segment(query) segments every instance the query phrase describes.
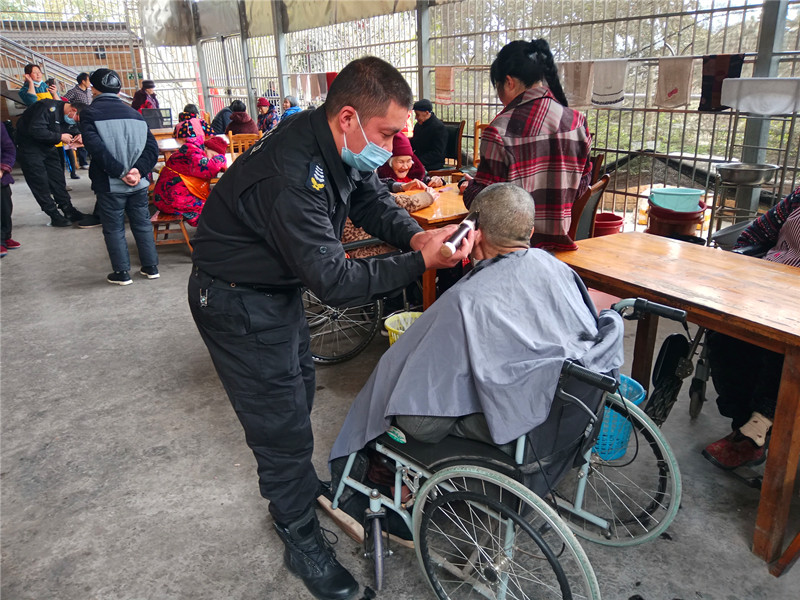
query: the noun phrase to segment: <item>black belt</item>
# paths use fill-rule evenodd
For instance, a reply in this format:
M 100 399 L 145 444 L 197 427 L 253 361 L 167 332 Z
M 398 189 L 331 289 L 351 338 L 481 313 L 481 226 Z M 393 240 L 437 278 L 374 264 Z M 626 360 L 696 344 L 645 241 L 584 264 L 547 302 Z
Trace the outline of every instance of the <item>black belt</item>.
M 221 279 L 204 271 L 195 265 L 193 271 L 193 275 L 198 278 L 203 277 L 209 280 L 206 286 L 220 287 L 253 291 L 260 293 L 275 294 L 293 294 L 298 292 L 299 287 L 285 287 L 246 283 L 230 282 Z

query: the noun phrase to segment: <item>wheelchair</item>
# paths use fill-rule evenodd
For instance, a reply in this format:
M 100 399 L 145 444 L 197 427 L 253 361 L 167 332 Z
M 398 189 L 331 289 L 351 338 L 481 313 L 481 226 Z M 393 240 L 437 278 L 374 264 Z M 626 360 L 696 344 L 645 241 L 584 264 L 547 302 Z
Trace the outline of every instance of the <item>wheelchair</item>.
M 652 374 L 653 391 L 648 400 L 645 412 L 659 427 L 663 425 L 676 402 L 684 380 L 692 376 L 689 391 L 690 404 L 689 413 L 691 419 L 698 418 L 706 400 L 706 390 L 710 374 L 706 328 L 699 326 L 693 336 L 689 330 L 688 326 L 683 322 L 685 333 L 676 333 L 667 337 L 659 350 Z M 745 228 L 752 224 L 752 219 L 720 229 L 712 234 L 708 241 L 710 245 L 740 254 L 757 258 L 763 257 L 770 248 L 763 246 L 746 246 L 734 249 L 733 244 Z M 682 239 L 683 235 L 675 238 Z
M 367 506 L 362 512 L 364 555 L 374 562 L 375 587 L 380 591 L 394 536 L 410 536 L 420 567 L 437 599 L 495 598 L 500 599 L 529 598 L 600 599 L 599 582 L 576 535 L 598 543 L 619 546 L 638 544 L 657 537 L 671 524 L 681 502 L 681 481 L 677 461 L 658 427 L 638 408 L 617 394 L 617 377 L 595 373 L 567 359 L 563 365 L 552 407 L 545 422 L 504 447 L 452 436 L 437 444 L 420 443 L 395 426 L 368 444 L 367 448 L 333 461 L 332 510 L 356 496 Z M 597 438 L 606 412 L 615 415 L 630 427 L 630 436 L 619 453 L 603 458 L 597 449 Z M 634 318 L 647 312 L 678 319 L 684 312 L 638 299 L 623 300 L 613 307 L 621 313 L 632 307 Z M 379 460 L 391 476 L 394 485 L 379 485 L 367 478 L 367 463 Z

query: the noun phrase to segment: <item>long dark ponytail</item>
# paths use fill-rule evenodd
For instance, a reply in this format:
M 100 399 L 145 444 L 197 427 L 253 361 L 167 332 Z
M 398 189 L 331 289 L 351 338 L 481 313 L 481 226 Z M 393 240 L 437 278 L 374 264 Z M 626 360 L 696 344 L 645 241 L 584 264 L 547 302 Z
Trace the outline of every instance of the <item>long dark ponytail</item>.
M 494 86 L 505 81 L 506 76 L 511 76 L 520 80 L 527 87 L 544 80 L 547 84 L 556 100 L 566 107 L 568 103 L 560 82 L 556 65 L 548 43 L 543 39 L 536 39 L 529 42 L 521 40 L 510 42 L 501 49 L 490 68 L 490 79 Z

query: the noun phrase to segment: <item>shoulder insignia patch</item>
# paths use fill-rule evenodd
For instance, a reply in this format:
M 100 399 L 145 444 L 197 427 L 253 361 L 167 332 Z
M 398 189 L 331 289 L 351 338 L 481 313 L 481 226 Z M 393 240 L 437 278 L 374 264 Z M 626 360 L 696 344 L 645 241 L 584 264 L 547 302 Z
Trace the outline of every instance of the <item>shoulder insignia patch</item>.
M 319 164 L 312 162 L 309 166 L 309 175 L 305 186 L 316 191 L 322 191 L 325 187 L 325 174 L 323 169 Z
M 54 106 L 51 106 L 49 109 L 50 112 L 55 112 L 55 110 L 56 110 Z

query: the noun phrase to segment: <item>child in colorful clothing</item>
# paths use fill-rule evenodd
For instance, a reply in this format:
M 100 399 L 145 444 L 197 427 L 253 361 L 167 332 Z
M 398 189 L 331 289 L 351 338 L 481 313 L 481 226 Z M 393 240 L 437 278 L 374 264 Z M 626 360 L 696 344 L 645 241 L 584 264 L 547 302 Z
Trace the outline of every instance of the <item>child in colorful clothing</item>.
M 178 123 L 175 127 L 173 133 L 173 137 L 178 138 L 178 132 L 181 125 L 184 121 L 190 121 L 196 118 L 197 122 L 192 121 L 193 127 L 197 127 L 198 123 L 203 132 L 206 137 L 214 135 L 212 128 L 208 123 L 199 117 L 200 112 L 198 107 L 193 104 L 187 104 L 178 116 Z
M 226 168 L 226 159 L 225 154 L 228 144 L 223 138 L 214 136 L 206 139 L 201 126 L 192 123 L 200 119 L 191 119 L 179 124 L 178 138 L 183 140 L 184 144 L 170 156 L 160 174 L 154 190 L 154 203 L 157 208 L 167 214 L 180 214 L 191 225 L 196 227 L 197 223 L 210 190 L 210 181 Z

